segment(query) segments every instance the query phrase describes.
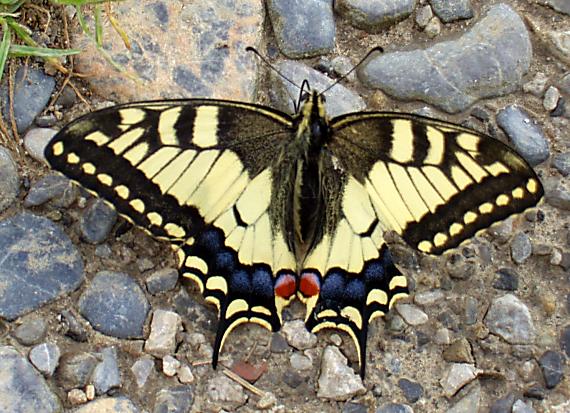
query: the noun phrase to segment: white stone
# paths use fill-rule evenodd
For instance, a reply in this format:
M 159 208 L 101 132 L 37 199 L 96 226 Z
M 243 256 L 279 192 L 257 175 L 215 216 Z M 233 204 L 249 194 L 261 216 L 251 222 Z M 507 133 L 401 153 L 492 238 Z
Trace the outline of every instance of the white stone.
M 361 377 L 355 373 L 353 369 L 348 366 L 346 357 L 340 351 L 336 346 L 327 346 L 324 351 L 321 363 L 320 375 L 318 381 L 318 389 L 317 396 L 323 398 L 339 401 L 343 401 L 351 398 L 357 395 L 363 394 L 367 391 L 363 385 Z
M 428 315 L 416 306 L 412 304 L 398 303 L 396 306 L 397 311 L 408 325 L 415 326 L 422 325 L 428 321 Z
M 181 318 L 177 313 L 159 309 L 154 312 L 152 320 L 149 338 L 145 341 L 144 351 L 158 357 L 163 357 L 169 354 L 173 354 L 176 347 L 176 335 L 181 326 Z
M 478 371 L 473 365 L 465 363 L 453 363 L 440 381 L 442 387 L 446 396 L 451 397 L 464 386 L 472 381 L 477 377 Z

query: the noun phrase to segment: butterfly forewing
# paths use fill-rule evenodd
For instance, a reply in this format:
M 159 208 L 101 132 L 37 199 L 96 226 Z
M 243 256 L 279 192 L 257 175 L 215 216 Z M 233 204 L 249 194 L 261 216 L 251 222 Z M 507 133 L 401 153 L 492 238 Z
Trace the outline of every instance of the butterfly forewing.
M 146 102 L 115 107 L 88 114 L 63 128 L 52 140 L 46 151 L 46 157 L 52 167 L 108 201 L 124 216 L 156 237 L 170 241 L 177 253 L 181 274 L 197 283 L 206 300 L 217 306 L 220 319 L 215 347 L 214 363 L 228 333 L 237 325 L 246 322 L 256 322 L 271 330 L 278 330 L 281 324 L 281 309 L 286 303 L 287 294 L 275 297 L 276 277 L 282 276 L 294 288 L 296 262 L 279 223 L 283 213 L 277 205 L 284 208 L 286 203 L 273 200 L 276 175 L 270 165 L 291 140 L 291 118 L 263 107 L 232 102 L 209 100 L 185 100 L 187 101 Z
M 535 205 L 543 195 L 543 189 L 537 176 L 524 159 L 507 146 L 499 141 L 460 126 L 412 115 L 387 113 L 349 114 L 332 120 L 333 138 L 330 145 L 331 151 L 366 189 L 378 218 L 390 229 L 400 234 L 407 243 L 425 253 L 438 254 L 457 246 L 483 228 Z

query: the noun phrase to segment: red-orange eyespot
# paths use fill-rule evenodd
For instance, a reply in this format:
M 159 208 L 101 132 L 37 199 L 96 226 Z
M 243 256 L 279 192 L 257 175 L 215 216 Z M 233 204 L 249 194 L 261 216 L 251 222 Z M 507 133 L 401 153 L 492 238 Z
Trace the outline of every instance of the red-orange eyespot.
M 274 292 L 275 290 L 275 295 L 280 297 L 286 299 L 290 298 L 296 291 L 296 278 L 294 274 L 290 273 L 282 274 L 278 277 L 275 283 Z
M 301 276 L 300 281 L 299 290 L 305 297 L 309 297 L 314 296 L 319 294 L 320 290 L 320 280 L 317 274 L 313 272 L 304 272 Z

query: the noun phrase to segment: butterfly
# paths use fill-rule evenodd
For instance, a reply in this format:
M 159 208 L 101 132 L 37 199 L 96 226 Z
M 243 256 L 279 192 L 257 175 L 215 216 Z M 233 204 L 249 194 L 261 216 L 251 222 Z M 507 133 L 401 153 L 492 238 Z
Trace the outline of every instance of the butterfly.
M 44 152 L 50 166 L 104 199 L 128 220 L 172 246 L 178 257 L 180 274 L 196 283 L 206 301 L 216 306 L 219 318 L 213 353 L 214 368 L 228 334 L 241 323 L 257 323 L 274 332 L 281 328 L 283 310 L 296 296 L 306 305 L 305 324 L 310 332 L 332 327 L 347 332 L 355 343 L 362 377 L 365 373 L 367 330 L 372 319 L 386 314 L 397 300 L 408 295 L 407 280 L 394 264 L 383 234 L 394 230 L 407 244 L 423 253 L 437 255 L 455 247 L 492 224 L 536 205 L 544 193 L 537 175 L 521 156 L 499 141 L 458 125 L 407 113 L 355 112 L 328 119 L 322 93 L 308 92 L 294 117 L 265 106 L 242 102 L 208 99 L 152 101 L 121 105 L 92 112 L 66 125 L 51 141 Z

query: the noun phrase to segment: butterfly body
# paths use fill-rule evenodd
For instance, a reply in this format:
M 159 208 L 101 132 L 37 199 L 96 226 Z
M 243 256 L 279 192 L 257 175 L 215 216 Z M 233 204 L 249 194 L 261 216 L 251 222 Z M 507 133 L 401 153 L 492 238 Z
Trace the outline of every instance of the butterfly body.
M 395 231 L 412 247 L 429 254 L 439 254 L 456 246 L 491 224 L 535 205 L 544 194 L 537 176 L 522 158 L 504 144 L 460 126 L 413 115 L 381 112 L 358 112 L 329 119 L 325 114 L 323 97 L 313 91 L 293 117 L 264 106 L 221 100 L 197 99 L 132 103 L 94 112 L 67 125 L 52 139 L 45 152 L 50 165 L 112 204 L 123 216 L 159 239 L 169 242 L 178 254 L 180 275 L 195 281 L 206 300 L 218 307 L 219 321 L 213 359 L 214 364 L 229 332 L 241 323 L 254 322 L 276 332 L 281 326 L 283 308 L 297 296 L 306 306 L 305 323 L 310 332 L 330 327 L 346 331 L 355 342 L 364 376 L 368 324 L 375 317 L 385 315 L 398 299 L 407 295 L 407 281 L 394 264 L 382 234 L 388 230 Z

